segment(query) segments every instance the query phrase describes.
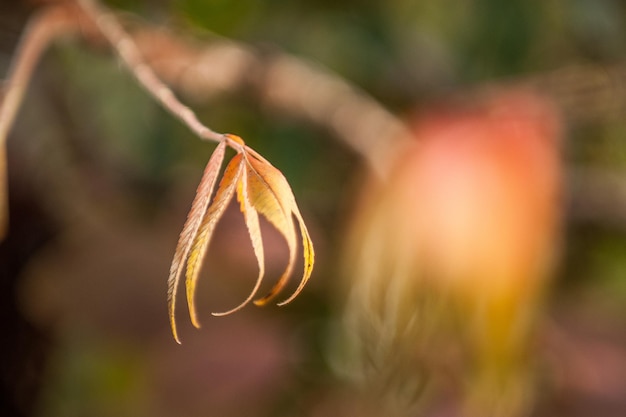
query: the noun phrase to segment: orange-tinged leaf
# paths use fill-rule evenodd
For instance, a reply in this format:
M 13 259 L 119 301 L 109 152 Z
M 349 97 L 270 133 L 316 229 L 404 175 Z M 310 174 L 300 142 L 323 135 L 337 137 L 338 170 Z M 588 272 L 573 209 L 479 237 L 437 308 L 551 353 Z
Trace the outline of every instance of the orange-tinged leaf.
M 240 209 L 244 216 L 244 218 L 250 237 L 253 249 L 258 263 L 259 273 L 255 285 L 247 298 L 237 306 L 227 311 L 219 313 L 211 313 L 215 316 L 222 316 L 230 314 L 239 310 L 248 304 L 256 294 L 262 281 L 264 274 L 264 252 L 258 214 L 254 207 L 251 205 L 248 193 L 247 181 L 248 171 L 243 169 L 241 177 L 237 185 L 237 197 L 240 204 Z
M 253 207 L 267 218 L 270 223 L 289 241 L 293 241 L 293 246 L 295 246 L 295 236 L 291 237 L 295 232 L 291 217 L 290 202 L 285 200 L 283 193 L 267 181 L 267 177 L 271 176 L 267 171 L 271 170 L 275 171 L 282 177 L 279 171 L 267 162 L 261 164 L 256 158 L 246 155 L 246 170 L 248 174 L 247 182 L 248 196 Z
M 224 136 L 241 146 L 245 146 L 245 143 L 242 138 L 236 135 L 232 134 L 225 134 Z
M 287 181 L 280 171 L 274 167 L 261 156 L 254 152 L 254 158 L 249 158 L 250 163 L 264 179 L 264 180 L 280 199 L 285 208 L 289 213 L 290 221 L 292 221 L 291 215 L 295 216 L 298 222 L 303 243 L 304 271 L 301 281 L 294 293 L 287 299 L 278 303 L 279 306 L 287 304 L 293 300 L 303 289 L 311 275 L 314 263 L 314 251 L 312 241 L 300 212 L 298 208 L 292 191 Z M 295 262 L 295 250 L 292 257 L 290 256 L 289 274 L 284 274 L 266 296 L 255 303 L 258 305 L 264 305 L 276 296 L 284 287 Z
M 285 287 L 294 267 L 297 253 L 297 235 L 294 222 L 297 220 L 302 239 L 304 260 L 304 273 L 298 286 L 293 294 L 278 305 L 283 305 L 291 301 L 300 293 L 310 277 L 314 261 L 314 250 L 309 234 L 295 201 L 292 191 L 282 173 L 256 152 L 246 146 L 240 137 L 232 135 L 225 135 L 225 140 L 217 148 L 208 164 L 180 238 L 171 268 L 168 283 L 168 299 L 170 319 L 173 333 L 176 340 L 180 344 L 175 323 L 175 301 L 177 288 L 185 261 L 186 261 L 186 293 L 190 317 L 194 327 L 200 327 L 195 306 L 195 291 L 204 259 L 217 224 L 222 217 L 235 192 L 237 196 L 259 268 L 259 274 L 251 291 L 244 301 L 232 309 L 223 312 L 211 313 L 216 316 L 223 316 L 239 310 L 252 301 L 260 288 L 265 272 L 264 248 L 259 219 L 259 214 L 263 215 L 286 240 L 289 253 L 287 266 L 285 270 L 266 296 L 254 301 L 255 305 L 266 305 Z M 212 201 L 210 200 L 224 155 L 226 145 L 234 148 L 238 153 L 228 164 Z
M 273 225 L 285 239 L 289 250 L 289 259 L 285 270 L 268 295 L 255 301 L 255 305 L 265 305 L 285 286 L 293 270 L 297 252 L 297 245 L 296 234 L 292 217 L 289 195 L 285 196 L 284 187 L 272 187 L 274 180 L 270 184 L 267 180 L 268 177 L 273 177 L 278 173 L 282 178 L 282 174 L 267 161 L 258 159 L 253 156 L 246 154 L 246 168 L 248 175 L 247 187 L 251 205 Z
M 277 197 L 285 212 L 291 212 L 295 204 L 295 198 L 287 181 L 280 171 L 264 158 L 246 146 L 246 150 L 250 150 L 249 156 L 246 159 L 251 167 L 262 179 Z
M 168 281 L 168 306 L 170 322 L 173 335 L 176 341 L 180 343 L 176 328 L 175 317 L 175 310 L 177 290 L 185 261 L 191 249 L 193 241 L 208 207 L 224 157 L 225 149 L 225 143 L 220 143 L 216 148 L 211 157 L 205 169 L 203 176 L 199 185 L 189 213 L 179 239 L 171 266 Z
M 209 207 L 194 238 L 187 264 L 186 279 L 186 284 L 187 298 L 190 316 L 192 323 L 195 327 L 200 327 L 197 317 L 195 305 L 195 291 L 201 268 L 204 259 L 212 236 L 216 226 L 232 197 L 242 172 L 243 164 L 243 159 L 241 154 L 237 154 L 230 162 L 227 166 L 212 203 Z
M 259 188 L 255 194 L 258 198 L 253 204 L 281 233 L 286 239 L 289 250 L 289 260 L 285 271 L 266 296 L 255 301 L 255 305 L 264 305 L 271 301 L 285 286 L 293 270 L 297 253 L 296 240 L 296 234 L 292 216 L 296 215 L 302 236 L 304 253 L 304 274 L 298 288 L 293 295 L 278 305 L 283 305 L 289 302 L 298 295 L 310 277 L 314 261 L 314 253 L 312 243 L 290 187 L 282 173 L 259 155 L 252 151 L 246 159 L 248 168 L 255 181 L 248 181 L 250 189 Z M 276 207 L 269 207 L 273 204 L 281 209 L 277 211 Z
M 315 255 L 314 252 L 313 244 L 303 219 L 294 200 L 293 208 L 293 212 L 298 222 L 302 238 L 304 262 L 304 272 L 301 280 L 297 288 L 292 295 L 283 301 L 279 302 L 278 305 L 282 306 L 290 302 L 298 296 L 310 278 L 313 268 Z

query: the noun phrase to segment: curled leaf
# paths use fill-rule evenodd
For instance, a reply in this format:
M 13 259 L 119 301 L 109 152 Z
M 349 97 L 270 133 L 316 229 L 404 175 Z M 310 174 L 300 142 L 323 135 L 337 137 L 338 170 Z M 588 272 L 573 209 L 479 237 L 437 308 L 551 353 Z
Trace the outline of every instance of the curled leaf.
M 302 278 L 298 286 L 291 296 L 284 300 L 278 303 L 279 307 L 289 303 L 299 295 L 308 281 L 312 273 L 314 262 L 314 251 L 313 244 L 303 219 L 294 200 L 293 208 L 292 206 L 293 213 L 297 220 L 302 238 L 304 262 L 304 270 Z
M 244 216 L 244 219 L 250 236 L 253 249 L 258 262 L 259 272 L 257 279 L 253 288 L 248 297 L 241 303 L 237 306 L 227 311 L 219 313 L 211 313 L 215 316 L 222 316 L 230 314 L 239 310 L 249 303 L 253 299 L 261 284 L 264 274 L 264 252 L 258 214 L 256 210 L 251 206 L 248 194 L 248 187 L 246 187 L 248 172 L 244 169 L 242 172 L 242 177 L 237 186 L 237 197 L 240 204 L 240 209 Z
M 188 256 L 192 246 L 193 240 L 196 235 L 210 203 L 210 198 L 216 183 L 220 168 L 223 162 L 225 150 L 225 143 L 221 142 L 217 147 L 213 153 L 205 169 L 203 176 L 199 185 L 189 214 L 179 238 L 173 261 L 171 265 L 168 281 L 168 304 L 170 323 L 175 340 L 180 343 L 177 332 L 175 320 L 175 307 L 178 284 L 181 276 L 185 261 Z
M 242 170 L 242 157 L 240 153 L 234 157 L 227 166 L 222 179 L 216 193 L 214 200 L 208 209 L 194 238 L 192 247 L 188 258 L 186 276 L 186 286 L 187 298 L 190 316 L 193 325 L 198 328 L 200 327 L 195 306 L 195 291 L 201 268 L 204 259 L 211 239 L 216 226 L 223 214 L 234 193 L 236 185 L 240 177 Z
M 298 220 L 303 241 L 304 257 L 304 273 L 298 288 L 293 295 L 278 305 L 284 305 L 297 296 L 310 277 L 314 260 L 314 253 L 311 240 L 296 203 L 290 187 L 282 173 L 261 156 L 250 150 L 246 155 L 247 169 L 249 173 L 248 183 L 249 193 L 253 207 L 267 218 L 285 238 L 289 251 L 289 259 L 287 267 L 277 282 L 272 288 L 267 295 L 255 301 L 256 305 L 262 306 L 273 300 L 280 291 L 285 287 L 294 267 L 297 253 L 296 242 L 297 238 L 292 215 Z
M 186 275 L 186 293 L 191 321 L 195 327 L 200 327 L 195 306 L 195 292 L 202 265 L 217 224 L 235 193 L 250 237 L 252 246 L 259 268 L 259 273 L 254 286 L 245 300 L 230 310 L 212 314 L 216 316 L 223 316 L 239 310 L 253 300 L 262 282 L 265 273 L 263 244 L 259 220 L 259 214 L 263 215 L 278 231 L 285 238 L 289 252 L 288 263 L 283 273 L 267 295 L 254 301 L 256 305 L 264 305 L 271 301 L 285 287 L 294 267 L 297 253 L 297 235 L 294 222 L 294 216 L 298 223 L 303 244 L 304 260 L 304 271 L 300 282 L 294 293 L 278 305 L 283 305 L 293 300 L 301 291 L 310 277 L 314 261 L 314 252 L 312 243 L 290 187 L 282 173 L 256 152 L 247 146 L 239 137 L 232 135 L 225 135 L 227 140 L 221 143 L 209 162 L 188 219 L 183 229 L 171 268 L 168 286 L 169 314 L 174 338 L 179 341 L 176 329 L 174 313 L 176 291 L 185 261 L 187 262 Z M 224 155 L 225 143 L 234 148 L 238 153 L 227 166 L 211 203 L 210 199 Z

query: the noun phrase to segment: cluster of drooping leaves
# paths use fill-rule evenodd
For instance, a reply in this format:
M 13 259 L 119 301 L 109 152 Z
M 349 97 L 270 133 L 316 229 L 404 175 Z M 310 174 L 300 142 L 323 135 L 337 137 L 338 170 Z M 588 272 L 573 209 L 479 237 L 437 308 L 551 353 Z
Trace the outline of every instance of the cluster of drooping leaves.
M 212 314 L 216 316 L 226 315 L 239 310 L 253 300 L 261 284 L 264 274 L 264 252 L 259 220 L 259 214 L 263 215 L 278 231 L 285 238 L 289 252 L 288 262 L 285 270 L 268 294 L 255 300 L 254 304 L 262 306 L 273 300 L 286 285 L 295 265 L 297 249 L 297 235 L 293 219 L 294 215 L 298 223 L 303 244 L 304 270 L 301 281 L 294 293 L 277 305 L 287 304 L 299 294 L 311 275 L 314 262 L 314 249 L 307 229 L 296 203 L 290 187 L 282 173 L 259 154 L 247 146 L 239 136 L 227 134 L 212 154 L 205 170 L 186 222 L 181 233 L 171 266 L 168 282 L 168 302 L 170 322 L 175 340 L 180 344 L 175 321 L 175 309 L 177 288 L 186 263 L 186 293 L 191 321 L 195 327 L 200 327 L 194 301 L 196 286 L 204 259 L 212 236 L 216 226 L 235 193 L 251 240 L 253 250 L 258 262 L 259 274 L 255 284 L 248 297 L 237 306 L 227 311 Z M 212 196 L 223 161 L 227 142 L 238 152 L 227 165 L 222 178 L 213 197 Z

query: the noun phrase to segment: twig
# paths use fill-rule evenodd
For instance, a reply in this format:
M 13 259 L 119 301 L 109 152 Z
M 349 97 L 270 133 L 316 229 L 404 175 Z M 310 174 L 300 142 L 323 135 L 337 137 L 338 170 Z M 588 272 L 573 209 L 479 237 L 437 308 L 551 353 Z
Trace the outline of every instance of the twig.
M 198 136 L 203 139 L 218 142 L 226 141 L 232 147 L 237 150 L 241 150 L 241 144 L 231 140 L 225 135 L 212 130 L 199 121 L 195 113 L 188 107 L 181 103 L 168 86 L 158 78 L 151 67 L 147 65 L 135 43 L 118 22 L 113 14 L 93 0 L 77 0 L 84 12 L 94 23 L 106 40 L 118 54 L 123 63 L 134 76 L 142 87 L 167 109 L 171 113 L 185 124 Z
M 18 45 L 4 85 L 4 94 L 0 103 L 0 239 L 6 235 L 8 227 L 8 194 L 6 148 L 6 140 L 22 102 L 26 90 L 35 68 L 41 56 L 51 41 L 64 34 L 78 30 L 76 19 L 69 7 L 61 6 L 54 6 L 46 9 L 31 19 Z
M 361 155 L 379 176 L 385 177 L 392 167 L 395 155 L 403 149 L 403 145 L 411 141 L 413 136 L 408 126 L 371 97 L 343 79 L 312 63 L 284 54 L 274 54 L 265 63 L 265 70 L 262 78 L 255 80 L 258 92 L 262 101 L 285 112 L 298 113 L 309 121 L 325 126 L 351 148 Z
M 131 34 L 147 62 L 170 85 L 186 96 L 200 100 L 207 100 L 219 92 L 241 90 L 255 94 L 257 99 L 267 106 L 327 129 L 363 158 L 374 171 L 384 176 L 392 163 L 394 153 L 411 138 L 410 130 L 406 124 L 387 110 L 377 101 L 347 81 L 316 64 L 284 53 L 263 54 L 253 48 L 228 40 L 220 40 L 207 44 L 196 44 L 173 33 L 146 25 L 142 25 Z

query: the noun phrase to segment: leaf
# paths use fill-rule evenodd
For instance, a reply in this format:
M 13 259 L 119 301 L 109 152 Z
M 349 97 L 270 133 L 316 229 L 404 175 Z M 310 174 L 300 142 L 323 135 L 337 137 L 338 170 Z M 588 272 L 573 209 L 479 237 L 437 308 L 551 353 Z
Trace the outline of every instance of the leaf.
M 294 200 L 292 210 L 298 222 L 302 238 L 304 263 L 304 270 L 302 278 L 298 286 L 292 295 L 286 299 L 278 303 L 279 307 L 289 303 L 299 295 L 308 281 L 312 273 L 315 255 L 312 241 L 300 212 Z
M 257 211 L 253 208 L 249 200 L 247 182 L 248 172 L 245 168 L 242 172 L 242 176 L 238 183 L 237 190 L 237 197 L 240 204 L 240 209 L 244 216 L 245 221 L 251 240 L 256 259 L 258 263 L 259 273 L 255 285 L 247 298 L 237 306 L 227 311 L 218 313 L 211 313 L 215 316 L 224 316 L 236 312 L 248 304 L 256 294 L 262 281 L 264 274 L 264 253 L 258 215 Z
M 175 320 L 175 310 L 177 290 L 184 264 L 192 246 L 193 240 L 207 211 L 216 182 L 220 168 L 223 162 L 225 151 L 225 143 L 222 142 L 217 146 L 210 159 L 207 165 L 193 201 L 191 209 L 179 238 L 174 257 L 171 266 L 168 281 L 168 306 L 170 323 L 175 340 L 180 343 L 177 332 Z
M 195 306 L 195 292 L 201 269 L 213 234 L 217 225 L 235 192 L 245 221 L 259 269 L 259 273 L 254 286 L 245 300 L 235 307 L 224 312 L 211 313 L 216 316 L 223 316 L 239 310 L 253 300 L 260 287 L 265 273 L 263 244 L 259 220 L 259 213 L 263 215 L 278 231 L 286 240 L 289 252 L 289 258 L 285 270 L 267 295 L 253 302 L 260 307 L 272 300 L 285 287 L 294 267 L 297 253 L 297 236 L 293 217 L 297 220 L 302 238 L 304 258 L 304 270 L 302 278 L 294 293 L 278 305 L 287 304 L 299 294 L 310 277 L 314 262 L 314 252 L 312 243 L 290 187 L 282 173 L 260 155 L 246 145 L 238 136 L 225 135 L 225 141 L 220 144 L 209 161 L 186 223 L 181 234 L 170 272 L 168 283 L 168 294 L 169 314 L 174 337 L 180 344 L 175 324 L 175 305 L 176 291 L 185 261 L 187 262 L 186 273 L 186 293 L 191 321 L 195 327 L 200 327 Z M 226 144 L 239 152 L 227 165 L 212 202 L 210 199 L 223 158 Z
M 283 305 L 289 302 L 298 295 L 310 277 L 314 261 L 314 252 L 311 240 L 296 203 L 290 187 L 282 173 L 254 151 L 247 147 L 246 159 L 249 176 L 247 184 L 252 205 L 271 222 L 284 237 L 287 243 L 289 251 L 289 258 L 287 267 L 277 282 L 272 288 L 267 295 L 255 301 L 256 305 L 262 306 L 269 302 L 285 287 L 294 267 L 296 256 L 296 235 L 292 216 L 296 215 L 302 236 L 304 253 L 304 273 L 298 288 L 293 295 L 278 305 Z
M 203 260 L 204 260 L 212 235 L 218 222 L 221 218 L 227 206 L 233 195 L 236 186 L 242 171 L 243 163 L 243 158 L 241 154 L 237 154 L 230 162 L 226 168 L 222 179 L 216 192 L 214 200 L 202 220 L 202 222 L 194 239 L 187 263 L 186 280 L 186 286 L 187 298 L 190 316 L 193 325 L 198 328 L 200 327 L 197 317 L 195 305 L 195 291 Z
M 288 247 L 289 255 L 287 266 L 269 295 L 254 301 L 256 305 L 265 305 L 285 286 L 292 272 L 296 257 L 297 247 L 296 235 L 289 205 L 284 198 L 280 198 L 285 195 L 276 193 L 261 173 L 268 170 L 269 162 L 266 165 L 256 164 L 257 158 L 247 156 L 246 161 L 246 169 L 248 173 L 248 180 L 246 185 L 250 199 L 251 205 L 273 225 L 285 239 Z

